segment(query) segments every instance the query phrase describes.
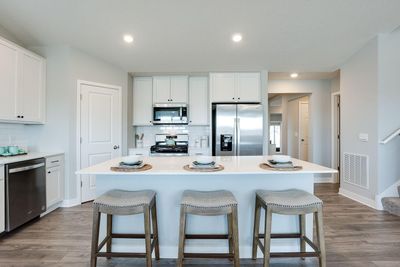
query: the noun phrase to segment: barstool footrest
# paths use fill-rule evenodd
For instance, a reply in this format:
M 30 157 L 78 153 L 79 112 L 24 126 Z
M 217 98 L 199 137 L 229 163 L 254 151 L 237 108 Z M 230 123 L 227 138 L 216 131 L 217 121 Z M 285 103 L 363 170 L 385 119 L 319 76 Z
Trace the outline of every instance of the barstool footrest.
M 232 253 L 184 253 L 184 258 L 223 258 L 232 259 L 234 258 L 234 254 Z
M 112 233 L 111 236 L 111 238 L 123 238 L 138 239 L 145 238 L 145 234 L 133 234 L 117 233 Z M 154 238 L 154 236 L 155 235 L 151 234 L 151 238 Z
M 319 253 L 317 252 L 272 252 L 274 253 L 270 253 L 270 257 L 280 258 L 293 257 L 319 257 Z
M 144 258 L 146 257 L 146 253 L 137 253 L 119 252 L 98 252 L 96 256 L 99 257 L 110 257 L 108 258 L 117 257 L 134 258 Z
M 186 234 L 185 237 L 185 239 L 228 239 L 229 237 L 229 235 L 227 234 Z
M 293 238 L 301 238 L 301 234 L 299 233 L 274 233 L 276 234 L 271 234 L 271 238 L 278 238 L 276 239 L 283 238 L 281 239 L 290 238 L 288 239 Z M 258 237 L 261 238 L 265 238 L 265 234 L 259 234 Z

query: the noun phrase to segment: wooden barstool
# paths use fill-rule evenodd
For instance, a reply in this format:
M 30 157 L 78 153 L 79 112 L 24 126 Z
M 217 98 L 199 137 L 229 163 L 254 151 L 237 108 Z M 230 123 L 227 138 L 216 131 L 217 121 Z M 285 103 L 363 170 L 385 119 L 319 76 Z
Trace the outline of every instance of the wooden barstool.
M 238 227 L 237 202 L 234 196 L 231 192 L 225 190 L 213 191 L 197 191 L 187 190 L 182 194 L 180 217 L 179 244 L 177 266 L 182 267 L 185 258 L 224 258 L 233 259 L 234 265 L 236 267 L 240 267 L 239 252 Z M 227 215 L 228 227 L 228 234 L 186 234 L 186 218 L 188 214 L 207 216 Z M 229 253 L 184 253 L 186 239 L 225 239 L 229 240 Z
M 257 249 L 259 246 L 264 255 L 264 267 L 269 267 L 269 263 L 270 257 L 319 257 L 319 267 L 326 267 L 326 257 L 324 236 L 323 223 L 323 214 L 322 210 L 323 202 L 315 196 L 305 191 L 294 189 L 278 191 L 257 190 L 256 195 L 254 225 L 252 256 L 253 260 L 257 258 Z M 287 215 L 299 215 L 299 233 L 271 234 L 272 213 Z M 300 238 L 300 252 L 277 252 L 271 253 L 270 248 L 271 238 Z M 315 218 L 318 243 L 317 247 L 306 235 L 306 214 L 313 213 Z M 259 234 L 260 216 L 261 207 L 265 209 L 265 234 Z M 311 246 L 314 252 L 306 252 L 306 243 Z M 264 237 L 264 244 L 259 240 Z
M 155 257 L 159 261 L 159 246 L 157 220 L 156 201 L 156 193 L 150 190 L 136 191 L 112 190 L 102 195 L 93 202 L 93 222 L 92 235 L 91 258 L 91 267 L 95 267 L 97 263 L 97 257 L 131 257 L 146 258 L 147 267 L 152 267 L 152 251 L 155 250 Z M 112 228 L 113 215 L 131 215 L 144 213 L 144 224 L 145 234 L 137 234 L 113 233 Z M 117 252 L 112 252 L 112 238 L 145 238 L 146 253 Z M 99 245 L 99 233 L 101 213 L 107 214 L 107 234 L 104 240 Z M 106 252 L 100 252 L 106 243 Z M 151 220 L 153 228 L 153 234 L 151 234 Z

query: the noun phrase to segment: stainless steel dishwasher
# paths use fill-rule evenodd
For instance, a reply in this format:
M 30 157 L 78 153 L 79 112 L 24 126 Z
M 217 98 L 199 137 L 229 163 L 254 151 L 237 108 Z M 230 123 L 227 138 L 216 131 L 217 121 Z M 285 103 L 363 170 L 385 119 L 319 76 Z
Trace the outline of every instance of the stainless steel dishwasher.
M 5 182 L 6 196 L 6 231 L 9 232 L 38 216 L 46 210 L 46 183 L 45 162 L 45 158 L 39 158 L 5 165 L 5 170 L 6 178 Z

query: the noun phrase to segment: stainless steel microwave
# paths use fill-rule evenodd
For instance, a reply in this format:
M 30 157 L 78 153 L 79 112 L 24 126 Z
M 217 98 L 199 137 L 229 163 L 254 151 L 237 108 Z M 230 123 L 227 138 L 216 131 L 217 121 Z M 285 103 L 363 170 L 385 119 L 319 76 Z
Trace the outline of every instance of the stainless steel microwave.
M 153 124 L 175 124 L 173 125 L 180 124 L 188 124 L 188 118 L 187 105 L 185 104 L 154 104 L 153 107 Z

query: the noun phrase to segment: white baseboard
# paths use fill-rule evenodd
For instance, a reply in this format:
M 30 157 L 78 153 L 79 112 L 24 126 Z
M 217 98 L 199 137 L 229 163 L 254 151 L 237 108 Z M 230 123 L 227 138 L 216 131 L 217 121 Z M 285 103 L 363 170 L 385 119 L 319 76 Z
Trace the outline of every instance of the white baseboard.
M 60 207 L 62 202 L 58 202 L 60 203 L 57 203 L 49 207 L 45 212 L 40 215 L 40 217 L 46 216 L 48 214 Z
M 377 209 L 375 200 L 373 200 L 357 194 L 348 190 L 341 188 L 339 188 L 339 194 L 346 197 L 358 202 L 369 207 L 374 208 L 372 209 Z
M 337 181 L 336 181 L 334 176 L 333 175 L 329 177 L 314 177 L 314 183 L 337 183 Z
M 70 207 L 76 206 L 81 204 L 79 198 L 74 198 L 76 199 L 68 199 L 64 200 L 60 206 L 63 207 L 67 208 Z
M 386 190 L 379 194 L 375 196 L 376 208 L 379 210 L 383 210 L 383 207 L 381 202 L 382 198 L 387 197 L 399 197 L 399 193 L 398 192 L 397 187 L 400 186 L 400 179 L 393 184 L 394 185 L 389 186 Z

